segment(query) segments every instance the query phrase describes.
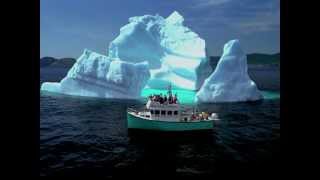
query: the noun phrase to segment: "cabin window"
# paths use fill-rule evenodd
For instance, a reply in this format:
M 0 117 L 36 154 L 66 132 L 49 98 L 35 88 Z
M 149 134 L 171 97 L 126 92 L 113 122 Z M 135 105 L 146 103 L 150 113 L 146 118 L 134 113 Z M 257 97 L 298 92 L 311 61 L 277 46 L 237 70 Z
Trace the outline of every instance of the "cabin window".
M 145 116 L 148 118 L 151 116 L 147 115 Z
M 168 115 L 172 115 L 172 111 L 168 111 Z
M 154 111 L 152 110 L 150 110 L 151 114 L 154 114 Z
M 161 115 L 165 115 L 165 111 L 163 109 L 161 112 Z
M 160 111 L 159 110 L 155 110 L 155 114 L 158 115 L 160 114 Z
M 178 111 L 174 111 L 174 115 L 178 115 Z
M 186 118 L 185 116 L 184 121 L 187 121 L 187 117 Z

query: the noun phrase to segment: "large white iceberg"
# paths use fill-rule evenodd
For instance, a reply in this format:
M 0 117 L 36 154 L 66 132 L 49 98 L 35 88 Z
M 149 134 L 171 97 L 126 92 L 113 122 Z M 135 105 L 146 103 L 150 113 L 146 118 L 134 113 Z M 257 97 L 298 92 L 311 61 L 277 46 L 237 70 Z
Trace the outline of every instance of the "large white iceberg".
M 145 86 L 150 76 L 148 64 L 147 62 L 143 62 L 134 64 L 105 56 L 88 50 L 84 50 L 83 54 L 79 57 L 64 79 L 59 83 L 46 82 L 41 85 L 41 90 L 72 95 L 96 97 L 130 99 L 139 98 L 141 91 Z
M 232 40 L 224 45 L 223 54 L 219 61 L 215 70 L 205 81 L 201 88 L 196 94 L 195 101 L 198 102 L 232 102 L 249 101 L 253 101 L 258 100 L 263 98 L 255 83 L 251 80 L 248 74 L 247 69 L 247 59 L 246 55 L 243 51 L 240 46 L 239 40 Z
M 201 86 L 205 78 L 207 78 L 212 71 L 212 70 L 206 55 L 205 41 L 196 34 L 183 25 L 184 18 L 177 12 L 175 10 L 169 17 L 164 18 L 158 15 L 153 16 L 151 15 L 138 16 L 129 18 L 129 23 L 120 29 L 120 34 L 109 44 L 108 56 L 115 58 L 119 58 L 125 61 L 134 62 L 148 61 L 149 63 L 151 76 L 147 85 L 147 87 L 160 89 L 166 88 L 169 83 L 175 88 L 194 90 L 198 90 Z

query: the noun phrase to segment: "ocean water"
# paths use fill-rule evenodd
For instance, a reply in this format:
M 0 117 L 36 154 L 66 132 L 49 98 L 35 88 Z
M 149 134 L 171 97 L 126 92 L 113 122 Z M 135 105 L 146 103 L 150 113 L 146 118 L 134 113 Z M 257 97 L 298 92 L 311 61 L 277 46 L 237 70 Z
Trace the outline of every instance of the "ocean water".
M 170 133 L 166 134 L 151 132 L 128 132 L 126 125 L 126 107 L 143 107 L 145 100 L 124 100 L 75 97 L 41 92 L 40 99 L 40 176 L 100 176 L 104 177 L 139 176 L 148 176 L 152 177 L 161 175 L 196 176 L 208 175 L 213 176 L 217 174 L 240 171 L 249 173 L 253 171 L 260 171 L 272 174 L 272 167 L 278 166 L 280 149 L 280 95 L 275 91 L 264 91 L 264 95 L 269 98 L 262 101 L 251 103 L 234 103 L 204 104 L 197 106 L 200 110 L 218 113 L 220 120 L 214 122 L 214 129 L 211 131 L 195 133 Z M 49 81 L 56 81 L 62 78 L 64 71 L 56 70 L 42 70 L 40 82 Z M 179 92 L 179 96 L 183 96 L 186 100 L 185 106 L 189 106 L 190 92 Z M 155 90 L 143 91 L 144 97 Z

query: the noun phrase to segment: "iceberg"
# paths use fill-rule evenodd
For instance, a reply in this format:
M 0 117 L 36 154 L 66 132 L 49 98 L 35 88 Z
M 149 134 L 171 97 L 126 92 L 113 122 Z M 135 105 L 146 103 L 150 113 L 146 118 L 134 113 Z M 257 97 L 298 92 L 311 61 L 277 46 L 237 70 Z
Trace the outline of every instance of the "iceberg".
M 118 36 L 109 44 L 107 56 L 99 54 L 89 50 L 84 50 L 83 54 L 79 57 L 66 76 L 59 82 L 46 82 L 42 84 L 41 90 L 66 94 L 71 95 L 96 97 L 130 99 L 140 98 L 142 90 L 148 88 L 161 90 L 167 88 L 170 83 L 174 89 L 197 91 L 195 99 L 196 102 L 229 102 L 259 100 L 262 96 L 254 82 L 250 78 L 247 72 L 247 60 L 238 40 L 232 40 L 225 44 L 222 56 L 214 72 L 210 75 L 212 69 L 207 58 L 206 47 L 205 41 L 187 27 L 183 25 L 184 19 L 178 12 L 175 11 L 166 18 L 158 15 L 146 15 L 133 17 L 129 18 L 129 23 L 121 28 Z
M 109 45 L 108 56 L 112 58 L 119 58 L 123 60 L 135 63 L 145 61 L 149 61 L 150 72 L 151 76 L 147 84 L 147 88 L 162 89 L 167 88 L 168 84 L 172 84 L 172 88 L 191 90 L 198 90 L 201 86 L 205 78 L 209 76 L 212 70 L 206 55 L 205 41 L 199 37 L 200 36 L 183 25 L 184 18 L 177 12 L 175 10 L 171 15 L 166 18 L 164 18 L 158 15 L 146 15 L 129 18 L 129 23 L 120 29 L 120 33 Z
M 250 78 L 247 71 L 247 59 L 246 55 L 243 51 L 240 46 L 239 40 L 231 40 L 225 44 L 223 50 L 223 54 L 219 61 L 215 70 L 204 82 L 201 88 L 196 94 L 195 101 L 198 102 L 231 102 L 250 101 L 254 101 L 262 99 L 263 97 L 256 85 Z
M 79 57 L 74 65 L 68 72 L 67 76 L 60 81 L 62 82 L 46 82 L 41 85 L 41 90 L 71 95 L 95 97 L 113 98 L 130 99 L 139 98 L 141 91 L 145 86 L 150 76 L 148 62 L 133 63 L 122 61 L 117 58 L 111 58 L 88 50 L 84 50 L 83 54 Z

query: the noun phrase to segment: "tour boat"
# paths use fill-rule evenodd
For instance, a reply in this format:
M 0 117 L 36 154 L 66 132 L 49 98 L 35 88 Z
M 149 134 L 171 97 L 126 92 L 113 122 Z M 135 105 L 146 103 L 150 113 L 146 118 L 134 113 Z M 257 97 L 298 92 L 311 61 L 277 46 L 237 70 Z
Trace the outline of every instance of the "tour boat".
M 128 108 L 127 113 L 127 123 L 129 129 L 143 129 L 147 130 L 168 131 L 184 131 L 207 130 L 213 130 L 213 121 L 217 119 L 217 113 L 211 113 L 211 114 L 204 112 L 199 113 L 193 109 L 185 110 L 182 109 L 179 103 L 177 96 L 172 96 L 171 87 L 169 85 L 168 94 L 168 99 L 166 95 L 164 98 L 160 95 L 150 96 L 146 104 L 146 106 L 143 110 L 139 110 Z

